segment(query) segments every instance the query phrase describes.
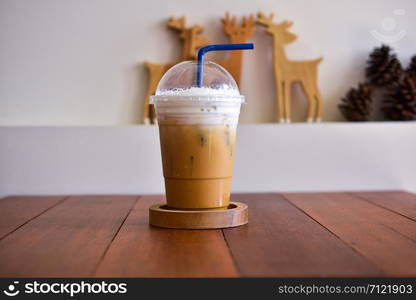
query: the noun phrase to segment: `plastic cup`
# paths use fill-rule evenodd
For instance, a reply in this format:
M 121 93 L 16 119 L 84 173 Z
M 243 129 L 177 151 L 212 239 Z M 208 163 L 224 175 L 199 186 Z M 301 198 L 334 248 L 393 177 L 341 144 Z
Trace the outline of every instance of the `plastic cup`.
M 187 61 L 176 65 L 166 72 L 159 84 L 155 95 L 150 100 L 155 106 L 159 130 L 167 206 L 176 209 L 218 209 L 225 208 L 229 205 L 235 150 L 236 132 L 241 103 L 245 102 L 232 76 L 222 67 L 212 62 L 205 62 L 203 70 L 204 81 L 201 87 L 197 86 L 195 82 L 195 76 L 197 69 L 197 62 Z

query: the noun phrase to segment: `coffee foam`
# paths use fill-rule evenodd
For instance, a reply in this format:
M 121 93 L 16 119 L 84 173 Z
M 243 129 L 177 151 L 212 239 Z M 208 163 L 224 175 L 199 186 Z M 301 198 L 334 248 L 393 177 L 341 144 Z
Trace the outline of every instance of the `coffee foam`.
M 200 105 L 190 105 L 187 103 L 158 103 L 156 106 L 156 113 L 159 123 L 168 121 L 172 121 L 172 123 L 181 124 L 237 124 L 240 111 L 241 103 L 212 103 L 214 102 L 206 103 L 200 103 Z
M 156 93 L 157 96 L 188 96 L 192 97 L 205 96 L 212 97 L 210 96 L 233 97 L 240 96 L 239 91 L 228 86 L 225 86 L 219 89 L 215 89 L 207 87 L 192 87 L 185 89 L 178 88 L 178 89 L 163 90 Z
M 220 89 L 214 89 L 206 87 L 193 87 L 186 89 L 175 89 L 162 91 L 158 91 L 156 96 L 152 96 L 152 101 L 155 105 L 158 122 L 161 123 L 171 122 L 177 124 L 237 124 L 240 111 L 240 107 L 244 97 L 239 94 L 238 90 L 227 87 Z

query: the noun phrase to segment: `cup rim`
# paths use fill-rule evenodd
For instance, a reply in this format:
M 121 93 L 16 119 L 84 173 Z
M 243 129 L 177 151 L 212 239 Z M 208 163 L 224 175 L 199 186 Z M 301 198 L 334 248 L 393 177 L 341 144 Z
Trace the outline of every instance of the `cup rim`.
M 245 97 L 242 95 L 237 95 L 233 96 L 227 95 L 220 95 L 198 96 L 187 96 L 165 95 L 154 95 L 150 97 L 150 104 L 165 103 L 163 104 L 172 103 L 186 103 L 193 104 L 209 102 L 219 103 L 217 102 L 226 103 L 233 103 L 233 104 L 237 103 L 242 104 L 240 103 L 245 103 Z

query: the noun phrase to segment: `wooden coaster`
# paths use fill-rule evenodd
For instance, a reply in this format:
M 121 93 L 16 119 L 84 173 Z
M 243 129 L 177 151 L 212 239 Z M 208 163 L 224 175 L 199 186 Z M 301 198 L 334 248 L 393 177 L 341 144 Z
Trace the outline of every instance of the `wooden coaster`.
M 248 223 L 248 208 L 246 204 L 238 202 L 231 202 L 227 209 L 209 210 L 176 210 L 169 208 L 164 204 L 160 204 L 149 207 L 149 224 L 157 227 L 183 229 L 213 229 L 234 227 L 243 225 Z

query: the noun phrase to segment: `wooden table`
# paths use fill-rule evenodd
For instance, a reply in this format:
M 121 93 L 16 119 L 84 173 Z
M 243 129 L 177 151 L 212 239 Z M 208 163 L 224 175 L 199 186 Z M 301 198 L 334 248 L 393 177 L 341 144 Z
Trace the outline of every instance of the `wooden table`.
M 233 200 L 247 203 L 249 207 L 249 225 L 223 230 L 174 230 L 155 228 L 148 226 L 148 206 L 164 201 L 162 196 L 59 196 L 37 197 L 19 196 L 0 199 L 0 277 L 7 277 L 222 277 L 258 277 L 387 276 L 416 276 L 416 195 L 404 192 L 385 192 L 266 194 L 233 194 Z

